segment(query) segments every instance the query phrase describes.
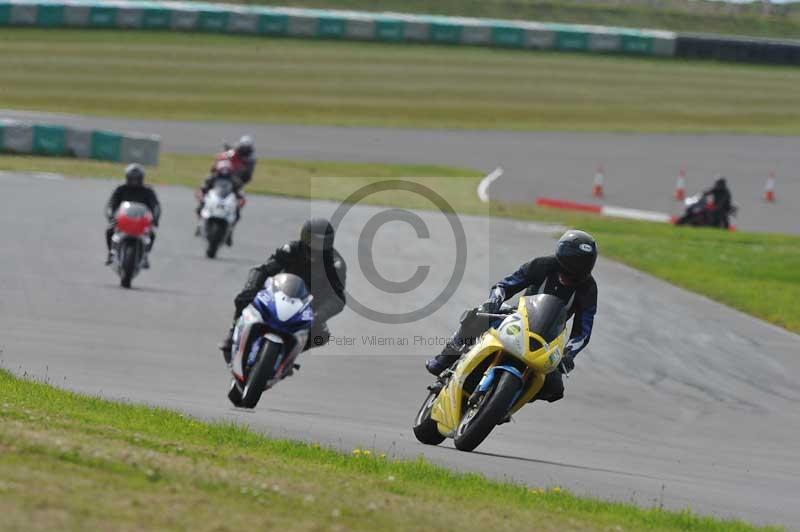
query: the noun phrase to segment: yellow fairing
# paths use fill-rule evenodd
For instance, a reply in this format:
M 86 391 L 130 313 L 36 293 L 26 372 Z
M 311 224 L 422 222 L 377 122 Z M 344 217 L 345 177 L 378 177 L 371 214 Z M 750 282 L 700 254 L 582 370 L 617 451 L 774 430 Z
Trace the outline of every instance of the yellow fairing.
M 463 411 L 463 404 L 468 397 L 463 388 L 464 381 L 487 357 L 494 356 L 504 348 L 494 334 L 484 334 L 480 341 L 464 356 L 456 367 L 454 376 L 450 380 L 448 384 L 439 394 L 438 399 L 431 411 L 431 418 L 437 422 L 439 430 L 444 436 L 453 432 L 460 422 Z
M 431 418 L 437 422 L 439 431 L 444 435 L 451 435 L 460 422 L 468 395 L 463 386 L 465 381 L 486 358 L 494 357 L 498 358 L 490 367 L 495 366 L 504 356 L 512 356 L 524 362 L 527 367 L 524 376 L 527 380 L 525 389 L 511 410 L 512 415 L 530 401 L 539 391 L 543 385 L 546 374 L 556 369 L 561 361 L 566 340 L 566 327 L 558 337 L 548 344 L 541 336 L 530 331 L 528 327 L 528 315 L 524 296 L 519 301 L 517 312 L 520 318 L 519 323 L 522 330 L 524 351 L 521 357 L 511 353 L 505 348 L 497 330 L 493 328 L 488 330 L 479 341 L 461 360 L 455 369 L 453 377 L 441 392 L 431 411 Z M 531 351 L 531 338 L 535 340 L 534 344 L 542 347 Z

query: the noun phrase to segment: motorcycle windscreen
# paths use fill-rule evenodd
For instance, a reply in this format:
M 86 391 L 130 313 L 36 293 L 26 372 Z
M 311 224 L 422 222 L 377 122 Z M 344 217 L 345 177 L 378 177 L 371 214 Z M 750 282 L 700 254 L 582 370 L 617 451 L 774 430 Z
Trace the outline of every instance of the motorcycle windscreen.
M 539 335 L 547 342 L 551 342 L 561 334 L 565 327 L 567 319 L 567 311 L 563 301 L 556 296 L 543 294 L 526 297 L 525 302 L 528 318 L 528 326 L 530 331 Z
M 281 292 L 290 298 L 304 299 L 308 297 L 309 293 L 304 282 L 300 277 L 293 274 L 282 273 L 272 277 L 272 284 L 273 292 Z

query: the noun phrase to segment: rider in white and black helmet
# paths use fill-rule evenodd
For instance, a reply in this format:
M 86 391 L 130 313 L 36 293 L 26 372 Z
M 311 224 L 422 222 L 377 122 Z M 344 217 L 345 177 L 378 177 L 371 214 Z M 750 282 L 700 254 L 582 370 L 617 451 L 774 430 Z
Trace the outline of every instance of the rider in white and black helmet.
M 300 239 L 288 242 L 280 247 L 261 265 L 251 269 L 244 288 L 235 298 L 234 324 L 246 306 L 251 303 L 258 292 L 263 289 L 266 279 L 279 273 L 291 273 L 300 277 L 314 298 L 312 302 L 315 317 L 305 349 L 322 346 L 329 341 L 330 335 L 327 325 L 328 320 L 342 311 L 345 305 L 346 264 L 334 246 L 334 228 L 326 218 L 312 218 L 304 223 L 300 232 Z M 233 327 L 231 327 L 219 347 L 226 361 L 230 363 Z
M 561 372 L 570 372 L 574 367 L 574 358 L 588 344 L 592 331 L 597 305 L 597 285 L 591 274 L 596 262 L 598 253 L 597 244 L 590 234 L 578 230 L 569 230 L 559 239 L 554 255 L 536 258 L 522 265 L 512 274 L 495 284 L 491 289 L 489 298 L 479 309 L 484 312 L 497 313 L 504 301 L 525 289 L 525 295 L 540 294 L 552 294 L 562 299 L 569 305 L 568 312 L 574 316 L 572 330 L 566 347 L 560 372 L 551 372 L 546 378 L 544 386 L 535 398 L 552 402 L 563 398 L 564 389 Z M 474 313 L 467 312 L 464 316 L 472 316 L 462 320 L 461 325 L 440 355 L 426 362 L 427 371 L 437 376 L 457 361 L 490 325 L 488 320 L 474 317 Z
M 141 203 L 147 206 L 152 212 L 154 225 L 158 226 L 161 213 L 160 204 L 154 190 L 144 184 L 145 172 L 141 164 L 134 163 L 127 166 L 125 170 L 125 177 L 126 183 L 117 187 L 112 194 L 106 206 L 105 212 L 109 225 L 106 231 L 106 242 L 108 252 L 105 265 L 111 264 L 111 241 L 114 231 L 114 215 L 121 204 L 126 201 Z M 153 233 L 143 264 L 144 269 L 149 267 L 148 256 L 155 239 L 155 233 Z
M 248 135 L 244 135 L 239 140 L 233 150 L 233 154 L 229 159 L 232 164 L 235 177 L 244 185 L 250 182 L 252 178 L 256 163 L 256 159 L 254 153 L 254 141 L 252 137 Z

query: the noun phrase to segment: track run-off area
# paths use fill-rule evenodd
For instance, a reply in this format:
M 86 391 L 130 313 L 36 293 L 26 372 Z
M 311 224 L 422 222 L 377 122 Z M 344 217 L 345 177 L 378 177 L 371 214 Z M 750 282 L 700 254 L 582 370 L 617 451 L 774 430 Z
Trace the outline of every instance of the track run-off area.
M 0 174 L 0 217 L 9 236 L 0 245 L 1 366 L 73 390 L 180 410 L 204 419 L 231 420 L 277 436 L 316 441 L 344 450 L 368 448 L 405 458 L 421 455 L 435 463 L 537 486 L 560 486 L 577 494 L 674 509 L 690 507 L 700 513 L 800 528 L 800 452 L 794 442 L 800 439 L 800 337 L 613 262 L 600 259 L 596 272 L 601 304 L 592 341 L 567 383 L 566 398 L 556 404 L 531 404 L 471 454 L 455 451 L 449 442 L 433 448 L 418 444 L 409 428 L 430 381 L 422 365 L 454 327 L 462 310 L 482 301 L 490 284 L 530 257 L 551 252 L 558 227 L 480 217 L 460 216 L 467 238 L 466 273 L 456 292 L 434 314 L 413 323 L 392 326 L 368 320 L 348 308 L 329 323 L 336 340 L 303 356 L 299 373 L 267 393 L 254 413 L 232 409 L 225 396 L 229 375 L 215 346 L 230 321 L 233 295 L 242 286 L 247 270 L 283 242 L 296 237 L 300 224 L 311 215 L 332 215 L 338 204 L 251 196 L 231 249 L 223 249 L 217 261 L 204 258 L 202 242 L 194 238 L 193 191 L 178 187 L 156 187 L 165 210 L 150 269 L 134 280 L 134 290 L 121 290 L 114 273 L 102 265 L 104 255 L 102 207 L 115 184 L 107 181 L 43 179 L 24 175 Z M 455 245 L 448 219 L 436 212 L 415 211 L 428 228 L 430 238 L 420 238 L 408 223 L 385 224 L 375 236 L 373 252 L 376 268 L 387 280 L 407 279 L 419 265 L 430 265 L 430 275 L 416 291 L 387 298 L 365 278 L 357 255 L 363 225 L 383 208 L 354 206 L 340 225 L 336 243 L 348 264 L 348 290 L 358 301 L 385 312 L 413 311 L 437 296 L 454 269 Z M 478 138 L 478 133 L 410 132 L 262 127 L 254 130 L 261 155 L 301 158 L 403 160 L 433 158 L 436 139 L 453 138 L 437 149 L 443 157 L 465 148 L 459 139 Z M 220 142 L 242 133 L 242 127 L 91 119 L 91 123 L 161 133 L 166 151 L 212 152 Z M 478 154 L 466 151 L 462 164 L 478 164 Z M 510 169 L 522 168 L 522 158 L 510 165 L 499 151 L 496 155 Z M 385 140 L 394 134 L 409 138 L 409 145 Z M 486 145 L 512 135 L 490 133 Z M 430 150 L 412 153 L 427 141 Z
M 264 124 L 144 120 L 90 117 L 0 109 L 0 116 L 28 121 L 125 132 L 155 133 L 162 136 L 162 152 L 212 154 L 225 141 L 232 142 L 244 133 L 255 135 L 258 154 L 263 157 L 302 160 L 453 165 L 489 172 L 501 165 L 505 172 L 487 191 L 492 200 L 531 203 L 539 196 L 582 202 L 593 202 L 592 186 L 596 168 L 601 164 L 606 174 L 604 204 L 680 215 L 684 206 L 672 198 L 681 166 L 686 170 L 687 193 L 692 194 L 710 187 L 717 175 L 726 176 L 740 210 L 734 222 L 740 230 L 799 234 L 800 230 L 794 207 L 800 202 L 800 155 L 795 137 L 783 136 L 730 134 L 654 134 L 484 131 L 273 125 Z M 762 192 L 771 171 L 776 177 L 776 203 L 765 203 Z

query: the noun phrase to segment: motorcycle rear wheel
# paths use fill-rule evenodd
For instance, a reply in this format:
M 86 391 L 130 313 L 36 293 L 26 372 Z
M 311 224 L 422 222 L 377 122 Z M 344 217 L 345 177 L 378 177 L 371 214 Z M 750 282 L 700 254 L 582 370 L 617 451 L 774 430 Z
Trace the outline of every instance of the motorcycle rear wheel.
M 419 442 L 428 445 L 438 445 L 444 441 L 445 437 L 439 431 L 436 421 L 431 418 L 431 411 L 436 399 L 438 396 L 438 392 L 431 392 L 428 396 L 418 412 L 413 429 L 415 436 Z
M 454 441 L 456 447 L 460 450 L 469 452 L 475 449 L 506 416 L 512 406 L 512 402 L 518 394 L 522 387 L 522 383 L 519 378 L 503 370 L 476 407 L 469 407 L 456 430 Z
M 247 375 L 245 384 L 242 394 L 241 407 L 253 409 L 257 404 L 265 388 L 268 381 L 273 377 L 277 359 L 281 354 L 283 346 L 280 344 L 265 340 L 263 344 L 259 350 L 255 364 L 250 369 Z

